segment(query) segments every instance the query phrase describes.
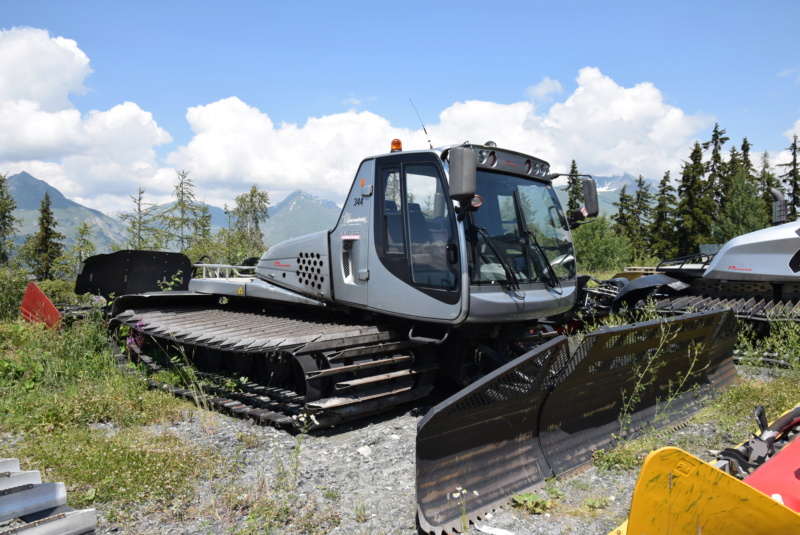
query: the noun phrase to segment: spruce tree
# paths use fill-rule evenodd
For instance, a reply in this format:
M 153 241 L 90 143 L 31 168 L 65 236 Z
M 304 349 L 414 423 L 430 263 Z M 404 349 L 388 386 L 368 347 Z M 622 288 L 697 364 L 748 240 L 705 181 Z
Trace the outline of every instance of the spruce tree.
M 572 160 L 569 173 L 567 189 L 568 199 L 567 209 L 570 215 L 575 209 L 581 208 L 584 204 L 582 182 L 580 178 L 581 177 L 573 176 L 579 174 L 578 168 L 575 160 Z
M 49 195 L 46 191 L 40 205 L 37 232 L 27 238 L 23 246 L 24 252 L 20 252 L 24 260 L 29 266 L 32 272 L 38 280 L 50 280 L 54 278 L 59 260 L 62 256 L 64 247 L 62 243 L 64 235 L 56 231 L 57 223 L 51 208 L 51 201 Z
M 731 146 L 729 153 L 729 157 L 724 167 L 724 174 L 725 180 L 729 185 L 732 181 L 740 172 L 744 170 L 744 166 L 741 155 L 735 146 Z
M 725 169 L 725 164 L 722 159 L 721 153 L 722 145 L 730 139 L 725 136 L 726 130 L 720 129 L 718 124 L 715 124 L 711 140 L 703 143 L 702 146 L 703 150 L 707 150 L 711 149 L 711 157 L 704 167 L 707 174 L 707 179 L 714 189 L 714 199 L 719 206 L 723 206 L 727 197 L 730 186 L 730 178 Z
M 794 134 L 791 145 L 786 149 L 790 151 L 791 161 L 787 163 L 778 164 L 778 167 L 782 167 L 786 169 L 786 173 L 780 176 L 783 182 L 786 186 L 789 198 L 788 199 L 789 219 L 793 221 L 797 219 L 800 206 L 800 168 L 798 162 L 798 135 Z
M 652 209 L 651 204 L 653 200 L 653 196 L 650 190 L 650 186 L 645 180 L 643 176 L 639 175 L 637 182 L 637 189 L 634 196 L 632 215 L 633 223 L 633 232 L 631 235 L 631 241 L 637 254 L 643 257 L 647 248 L 647 238 L 645 235 L 645 231 L 649 226 L 652 215 Z
M 612 228 L 616 233 L 624 236 L 630 241 L 631 236 L 634 231 L 635 223 L 635 200 L 633 196 L 627 193 L 627 184 L 622 187 L 620 192 L 618 201 L 612 204 L 617 208 L 617 213 L 610 218 L 614 221 Z
M 717 210 L 714 199 L 715 188 L 712 182 L 705 180 L 706 167 L 702 161 L 702 149 L 700 143 L 696 142 L 690 156 L 689 162 L 684 162 L 681 179 L 678 189 L 679 201 L 677 211 L 677 221 L 678 255 L 685 255 L 697 253 L 700 244 L 708 243 L 711 239 L 711 231 L 714 215 Z
M 7 175 L 0 174 L 0 264 L 7 264 L 10 258 L 14 246 L 13 238 L 16 233 L 16 227 L 19 222 L 19 220 L 13 216 L 13 212 L 16 208 L 16 204 L 10 192 L 7 181 Z
M 750 157 L 750 151 L 752 147 L 747 138 L 745 137 L 742 142 L 741 149 L 741 157 L 742 165 L 746 172 L 753 178 L 755 178 L 754 167 Z
M 676 209 L 677 199 L 675 195 L 675 188 L 671 185 L 670 172 L 667 170 L 659 184 L 658 191 L 655 197 L 656 205 L 653 211 L 652 221 L 649 228 L 650 244 L 650 253 L 663 260 L 671 258 L 677 255 L 678 248 L 676 242 Z

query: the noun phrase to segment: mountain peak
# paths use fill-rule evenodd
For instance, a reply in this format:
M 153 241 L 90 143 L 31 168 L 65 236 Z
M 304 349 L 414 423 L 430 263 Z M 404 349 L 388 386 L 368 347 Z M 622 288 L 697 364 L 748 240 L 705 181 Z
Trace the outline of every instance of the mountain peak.
M 313 195 L 300 189 L 295 190 L 282 200 L 269 208 L 270 217 L 284 210 L 291 210 L 294 206 L 308 203 L 318 205 L 328 210 L 336 211 L 337 215 L 340 209 L 334 202 Z
M 14 198 L 17 205 L 17 209 L 24 210 L 38 210 L 41 206 L 41 202 L 46 191 L 49 195 L 51 203 L 51 208 L 68 208 L 80 206 L 76 203 L 66 198 L 61 192 L 44 181 L 36 178 L 28 173 L 24 171 L 8 177 L 7 182 L 11 193 Z

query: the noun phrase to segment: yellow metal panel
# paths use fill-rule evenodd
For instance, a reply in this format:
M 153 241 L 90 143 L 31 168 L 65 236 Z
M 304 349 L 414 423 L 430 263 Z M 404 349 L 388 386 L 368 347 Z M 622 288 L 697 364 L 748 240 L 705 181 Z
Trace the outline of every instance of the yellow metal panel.
M 714 534 L 731 535 L 761 533 L 800 533 L 800 515 L 753 488 L 697 458 L 677 448 L 665 447 L 650 453 L 645 461 L 633 494 L 630 516 L 627 523 L 612 531 L 609 535 L 691 535 Z

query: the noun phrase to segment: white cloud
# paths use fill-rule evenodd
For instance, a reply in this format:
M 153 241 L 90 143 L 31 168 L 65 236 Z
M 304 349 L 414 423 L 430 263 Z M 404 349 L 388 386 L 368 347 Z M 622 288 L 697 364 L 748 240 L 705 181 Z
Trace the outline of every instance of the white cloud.
M 126 193 L 135 192 L 139 185 L 163 187 L 154 147 L 171 141 L 169 134 L 158 126 L 150 113 L 131 102 L 125 102 L 106 111 L 93 111 L 83 116 L 69 101 L 70 94 L 85 92 L 84 80 L 91 72 L 88 59 L 73 40 L 50 36 L 45 30 L 29 28 L 15 28 L 0 32 L 0 72 L 14 72 L 14 76 L 0 77 L 0 171 L 11 173 L 26 171 L 58 188 L 68 197 L 88 206 L 106 211 L 125 209 L 119 203 L 128 201 Z
M 350 109 L 355 109 L 359 108 L 362 104 L 362 100 L 351 93 L 351 96 L 344 100 L 343 100 L 342 104 L 346 106 Z
M 90 144 L 82 129 L 82 120 L 79 110 L 68 109 L 49 112 L 42 109 L 38 102 L 27 100 L 0 101 L 0 159 L 28 160 L 32 159 L 41 160 L 58 159 L 87 148 Z
M 658 179 L 666 170 L 678 168 L 682 158 L 686 157 L 688 148 L 697 135 L 713 123 L 712 117 L 686 115 L 682 110 L 665 104 L 660 91 L 647 81 L 630 88 L 621 87 L 597 68 L 582 68 L 577 79 L 578 87 L 564 102 L 553 105 L 544 121 L 545 128 L 557 142 L 559 153 L 557 163 L 562 167 L 574 158 L 582 171 L 600 175 L 618 174 L 626 171 Z
M 665 104 L 661 93 L 652 84 L 642 83 L 630 88 L 621 87 L 595 68 L 585 68 L 577 75 L 578 88 L 562 102 L 557 102 L 544 112 L 538 112 L 533 101 L 504 104 L 482 101 L 458 102 L 441 112 L 438 124 L 428 125 L 428 131 L 434 144 L 495 141 L 501 146 L 542 157 L 550 162 L 555 171 L 566 171 L 574 158 L 582 171 L 603 176 L 628 172 L 658 179 L 666 169 L 678 170 L 696 136 L 713 123 L 713 118 L 687 115 L 680 109 Z M 188 170 L 207 201 L 213 204 L 232 203 L 233 197 L 255 183 L 269 190 L 276 201 L 297 187 L 339 201 L 346 195 L 360 160 L 367 156 L 386 152 L 390 140 L 396 137 L 403 139 L 406 150 L 428 147 L 423 131 L 396 128 L 386 119 L 369 112 L 352 111 L 309 119 L 305 124 L 274 124 L 268 114 L 234 97 L 189 109 L 187 119 L 195 135 L 189 143 L 170 154 L 166 162 L 177 168 Z M 546 78 L 528 91 L 530 96 L 541 100 L 553 95 L 562 87 L 558 81 Z
M 177 168 L 190 170 L 199 191 L 205 191 L 207 203 L 218 203 L 223 199 L 230 204 L 233 197 L 256 183 L 269 190 L 273 199 L 279 199 L 298 188 L 339 200 L 347 191 L 361 159 L 372 154 L 388 152 L 390 142 L 395 136 L 420 147 L 424 140 L 421 133 L 392 127 L 389 121 L 372 113 L 352 111 L 310 119 L 303 125 L 285 124 L 275 125 L 266 113 L 246 104 L 235 96 L 206 105 L 190 108 L 186 117 L 195 135 L 191 141 L 168 156 L 167 162 Z
M 83 94 L 86 90 L 82 82 L 92 71 L 89 65 L 89 59 L 78 47 L 74 40 L 50 36 L 46 30 L 31 28 L 14 28 L 0 32 L 0 72 L 5 73 L 0 79 L 0 101 L 32 101 L 38 103 L 42 110 L 53 111 L 72 108 L 67 96 L 71 93 Z
M 370 112 L 353 110 L 309 119 L 303 124 L 275 124 L 267 113 L 233 97 L 187 109 L 186 118 L 195 135 L 160 163 L 154 148 L 172 141 L 150 113 L 131 102 L 83 115 L 70 104 L 69 95 L 85 90 L 84 81 L 91 71 L 88 59 L 72 40 L 49 36 L 46 31 L 26 28 L 0 31 L 0 68 L 4 73 L 25 67 L 24 83 L 0 79 L 0 171 L 12 173 L 25 170 L 49 182 L 80 203 L 109 212 L 130 209 L 130 196 L 143 186 L 149 203 L 168 199 L 175 181 L 175 168 L 189 171 L 199 198 L 220 206 L 256 183 L 269 190 L 274 202 L 297 188 L 340 202 L 348 191 L 360 160 L 367 156 L 387 152 L 392 138 L 401 138 L 407 150 L 427 148 L 427 139 L 422 130 L 396 128 L 385 118 Z M 667 168 L 677 172 L 693 141 L 714 123 L 712 118 L 688 114 L 664 102 L 661 92 L 649 82 L 623 88 L 596 68 L 584 68 L 578 73 L 576 90 L 546 108 L 537 108 L 564 92 L 560 82 L 546 77 L 526 91 L 530 100 L 508 104 L 480 101 L 456 102 L 439 113 L 439 123 L 427 125 L 434 145 L 493 140 L 501 146 L 548 159 L 554 171 L 566 171 L 574 158 L 583 172 L 606 175 L 630 172 L 658 179 Z
M 631 88 L 622 87 L 595 68 L 585 68 L 579 72 L 577 89 L 562 102 L 556 103 L 540 114 L 532 101 L 504 104 L 482 101 L 458 102 L 441 112 L 438 123 L 427 127 L 434 144 L 496 141 L 500 146 L 536 155 L 548 160 L 555 171 L 566 171 L 574 158 L 582 171 L 603 176 L 628 172 L 658 179 L 668 169 L 677 170 L 695 138 L 714 121 L 711 117 L 691 116 L 665 103 L 659 90 L 649 83 L 641 83 Z M 423 131 L 394 128 L 386 119 L 371 113 L 353 111 L 309 119 L 305 124 L 274 124 L 268 114 L 233 97 L 189 109 L 187 119 L 195 134 L 189 143 L 170 154 L 167 160 L 174 167 L 190 170 L 199 190 L 206 192 L 208 203 L 228 202 L 254 182 L 269 190 L 276 201 L 297 187 L 339 201 L 346 195 L 360 160 L 369 155 L 386 152 L 391 138 L 402 138 L 407 150 L 424 148 L 428 145 Z M 547 78 L 528 92 L 532 97 L 544 99 L 558 91 L 562 84 Z
M 784 136 L 791 140 L 792 139 L 794 135 L 800 135 L 800 120 L 797 120 L 794 124 L 790 129 L 783 133 Z
M 526 93 L 534 104 L 541 105 L 549 104 L 555 97 L 555 95 L 563 93 L 563 89 L 561 84 L 558 80 L 554 80 L 548 77 L 544 77 L 542 81 L 538 84 L 530 87 L 526 89 Z

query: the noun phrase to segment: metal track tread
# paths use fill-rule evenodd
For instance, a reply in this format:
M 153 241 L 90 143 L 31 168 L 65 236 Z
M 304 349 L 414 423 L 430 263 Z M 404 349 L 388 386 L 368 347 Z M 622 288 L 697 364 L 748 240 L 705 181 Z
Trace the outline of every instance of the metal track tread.
M 233 360 L 278 353 L 297 359 L 307 384 L 333 380 L 330 397 L 321 396 L 313 390 L 304 395 L 291 390 L 250 381 L 241 383 L 219 372 L 192 371 L 192 388 L 179 387 L 156 381 L 150 377 L 158 371 L 182 366 L 165 358 L 152 358 L 141 352 L 135 343 L 126 345 L 129 357 L 117 350 L 118 361 L 123 364 L 129 358 L 144 365 L 149 386 L 194 402 L 200 406 L 251 419 L 261 424 L 285 428 L 297 427 L 296 417 L 302 413 L 313 414 L 318 423 L 314 428 L 322 428 L 387 410 L 399 404 L 422 398 L 430 393 L 437 366 L 414 355 L 413 350 L 424 344 L 409 341 L 405 333 L 377 323 L 359 323 L 317 315 L 282 311 L 281 315 L 244 311 L 186 307 L 126 310 L 112 319 L 155 341 L 163 348 L 177 345 L 225 352 Z M 318 361 L 328 361 L 328 368 L 314 369 Z M 343 362 L 343 354 L 355 360 L 350 364 Z
M 656 310 L 660 313 L 666 315 L 676 315 L 713 310 L 731 309 L 737 318 L 746 320 L 766 323 L 780 321 L 787 321 L 800 322 L 800 302 L 766 300 L 758 298 L 723 298 L 708 296 L 683 296 L 679 297 L 661 300 L 656 303 Z

